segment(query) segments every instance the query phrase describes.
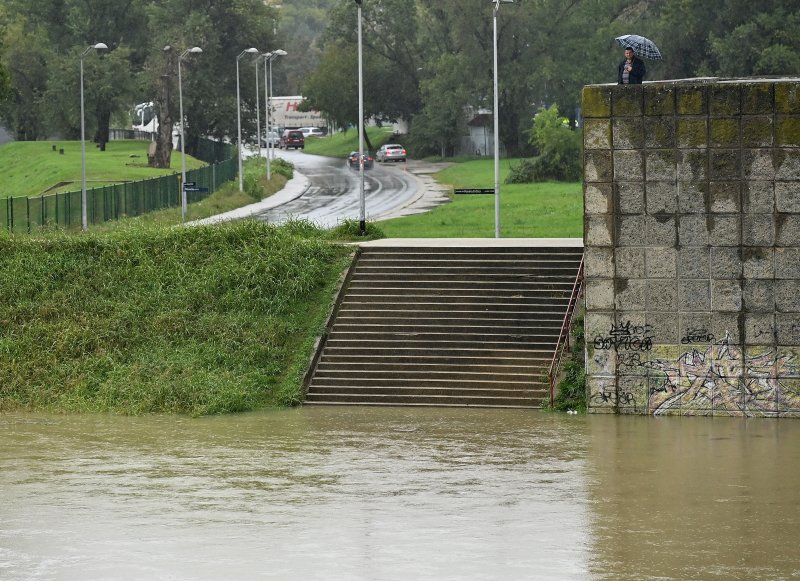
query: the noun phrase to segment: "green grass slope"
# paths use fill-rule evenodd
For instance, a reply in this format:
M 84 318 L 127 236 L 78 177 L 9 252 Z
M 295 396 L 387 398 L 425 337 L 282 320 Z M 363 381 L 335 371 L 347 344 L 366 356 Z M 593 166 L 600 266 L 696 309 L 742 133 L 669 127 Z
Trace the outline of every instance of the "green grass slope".
M 0 146 L 0 198 L 36 196 L 40 194 L 81 190 L 81 141 L 32 141 L 28 142 L 11 142 Z M 147 166 L 148 141 L 108 141 L 105 151 L 100 151 L 90 142 L 86 142 L 87 187 L 92 187 L 153 178 L 180 172 L 181 162 L 180 152 L 173 152 L 170 169 L 155 169 Z M 187 155 L 187 169 L 193 169 L 205 165 L 200 161 Z M 58 153 L 58 149 L 64 149 L 64 155 Z
M 311 154 L 342 158 L 347 157 L 350 152 L 358 150 L 358 129 L 351 129 L 345 133 L 340 132 L 324 137 L 311 137 L 306 139 L 304 151 Z M 385 127 L 367 127 L 366 132 L 370 139 L 373 147 L 371 153 L 375 153 L 380 146 L 391 141 L 394 136 L 391 128 Z M 365 151 L 368 146 L 365 139 Z
M 69 235 L 57 233 L 22 237 L 0 237 L 0 410 L 32 410 L 108 412 L 131 414 L 165 412 L 198 415 L 233 412 L 294 403 L 300 400 L 300 380 L 311 355 L 314 339 L 322 328 L 339 276 L 349 261 L 350 248 L 328 242 L 320 231 L 303 222 L 276 227 L 249 220 L 215 227 L 122 229 L 108 234 Z

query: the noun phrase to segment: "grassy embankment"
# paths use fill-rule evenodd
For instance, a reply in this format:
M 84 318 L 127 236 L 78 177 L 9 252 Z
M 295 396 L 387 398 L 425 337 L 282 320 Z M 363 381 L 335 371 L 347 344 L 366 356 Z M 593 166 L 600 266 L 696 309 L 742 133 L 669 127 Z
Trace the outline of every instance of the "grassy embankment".
M 81 189 L 81 141 L 35 141 L 31 142 L 11 142 L 0 147 L 0 175 L 2 179 L 0 190 L 0 198 L 37 195 L 68 191 L 77 191 Z M 106 144 L 106 151 L 100 151 L 90 141 L 86 145 L 87 187 L 89 188 L 174 174 L 180 171 L 181 158 L 179 152 L 173 152 L 170 169 L 155 169 L 147 166 L 148 141 L 121 141 L 111 141 Z M 199 160 L 187 155 L 187 169 L 194 169 L 205 165 Z M 58 153 L 58 149 L 64 149 L 64 155 Z
M 580 182 L 569 183 L 551 182 L 531 184 L 502 184 L 511 164 L 517 160 L 502 159 L 500 163 L 501 176 L 500 209 L 501 236 L 505 238 L 520 237 L 583 237 L 582 189 Z M 484 195 L 463 195 L 453 196 L 453 201 L 425 213 L 381 222 L 380 227 L 387 237 L 445 237 L 495 237 L 495 195 Z M 439 182 L 457 188 L 494 188 L 494 161 L 489 158 L 458 163 L 433 175 Z
M 72 235 L 58 232 L 35 236 L 0 237 L 0 410 L 39 410 L 136 414 L 154 412 L 185 413 L 196 415 L 233 412 L 298 402 L 301 380 L 311 354 L 315 337 L 320 333 L 338 278 L 348 262 L 351 249 L 329 242 L 329 235 L 301 222 L 278 228 L 249 220 L 211 227 L 182 228 L 122 227 L 115 232 Z
M 304 151 L 311 154 L 342 158 L 347 157 L 351 151 L 358 151 L 358 132 L 357 128 L 351 128 L 346 133 L 340 132 L 324 137 L 314 137 L 306 138 Z M 391 141 L 393 134 L 392 128 L 382 127 L 367 127 L 366 132 L 370 139 L 373 147 L 371 153 L 375 152 L 380 146 Z M 365 139 L 365 151 L 367 146 Z

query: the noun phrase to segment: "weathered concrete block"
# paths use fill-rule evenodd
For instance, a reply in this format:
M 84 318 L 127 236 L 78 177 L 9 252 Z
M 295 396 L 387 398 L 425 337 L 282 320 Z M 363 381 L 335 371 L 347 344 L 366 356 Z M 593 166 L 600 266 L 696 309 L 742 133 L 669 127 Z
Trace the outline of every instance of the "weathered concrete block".
M 771 116 L 747 116 L 742 118 L 741 123 L 741 146 L 748 148 L 771 147 L 774 143 L 773 120 Z
M 775 120 L 775 142 L 778 147 L 800 147 L 800 116 L 777 116 Z
M 749 312 L 774 312 L 776 307 L 775 296 L 775 290 L 776 286 L 773 281 L 763 280 L 745 280 L 743 283 L 743 307 Z
M 741 181 L 732 181 L 730 182 L 714 182 L 710 183 L 710 190 L 711 212 L 718 213 L 732 213 L 741 211 Z
M 711 180 L 736 180 L 741 179 L 741 168 L 742 162 L 741 157 L 741 153 L 739 149 L 720 149 L 716 150 L 712 149 L 709 156 L 709 176 Z
M 656 247 L 654 248 L 646 248 L 645 252 L 646 262 L 646 275 L 648 278 L 667 279 L 675 279 L 677 275 L 677 249 L 671 248 Z
M 677 268 L 677 275 L 682 279 L 708 279 L 710 275 L 710 253 L 711 249 L 707 247 L 683 247 L 678 251 Z
M 709 98 L 709 108 L 711 116 L 722 116 L 739 115 L 741 112 L 741 85 L 737 83 L 720 83 L 711 86 Z
M 675 112 L 675 105 L 676 91 L 674 87 L 658 85 L 643 85 L 644 94 L 645 114 L 649 116 L 673 116 Z
M 584 319 L 585 334 L 587 347 L 597 337 L 604 337 L 608 335 L 609 331 L 613 326 L 614 320 L 613 314 L 609 313 L 595 312 L 587 312 Z
M 586 308 L 593 310 L 610 310 L 614 309 L 614 281 L 611 279 L 589 279 L 586 284 Z
M 609 214 L 612 210 L 612 185 L 608 183 L 588 183 L 584 185 L 584 211 L 586 215 L 603 214 Z
M 676 140 L 675 117 L 644 117 L 644 142 L 646 148 L 655 149 L 663 149 L 674 148 L 676 145 Z
M 711 301 L 710 280 L 680 280 L 678 283 L 678 300 L 677 307 L 680 312 L 705 312 L 711 310 Z
M 674 279 L 650 279 L 646 280 L 647 298 L 646 308 L 648 312 L 666 312 L 673 313 L 676 311 L 677 297 L 677 287 Z
M 795 279 L 800 280 L 800 247 L 795 247 L 791 248 L 775 248 L 776 279 Z
M 717 340 L 721 340 L 727 337 L 728 341 L 733 345 L 740 344 L 742 338 L 743 320 L 743 313 L 714 313 L 711 319 L 710 333 L 714 335 Z
M 775 282 L 774 289 L 774 295 L 775 301 L 773 308 L 782 313 L 795 313 L 800 312 L 800 280 L 795 279 L 789 280 L 779 280 Z
M 691 183 L 697 188 L 706 184 L 701 183 L 708 178 L 708 154 L 707 150 L 679 150 L 677 161 L 678 166 L 677 171 L 678 180 L 683 183 Z
M 613 178 L 613 173 L 612 152 L 603 150 L 588 150 L 584 152 L 584 180 L 587 182 L 611 182 Z
M 616 249 L 616 276 L 624 279 L 633 278 L 644 278 L 645 274 L 645 249 L 641 247 L 620 247 Z
M 616 240 L 617 245 L 621 247 L 630 246 L 641 246 L 646 238 L 645 225 L 645 217 L 640 215 L 634 215 L 628 216 L 622 215 L 617 217 Z
M 685 118 L 678 118 L 676 130 L 677 142 L 679 148 L 705 148 L 708 144 L 708 138 L 707 119 L 704 117 L 689 117 Z
M 642 117 L 624 117 L 614 119 L 612 124 L 613 130 L 613 146 L 615 150 L 626 149 L 641 149 L 644 145 L 644 123 Z
M 710 250 L 710 258 L 711 276 L 715 279 L 737 279 L 741 277 L 743 272 L 743 263 L 742 252 L 739 247 L 712 247 Z
M 775 83 L 774 93 L 775 95 L 775 112 L 779 114 L 795 114 L 800 113 L 800 82 L 796 81 L 779 81 Z
M 587 374 L 594 377 L 606 377 L 613 376 L 615 372 L 615 352 L 608 350 L 595 349 L 592 345 L 587 346 Z
M 670 213 L 677 213 L 678 207 L 677 190 L 673 181 L 649 181 L 645 183 L 646 206 L 647 214 Z
M 611 88 L 608 86 L 584 86 L 582 90 L 582 113 L 585 118 L 611 118 Z
M 600 278 L 612 278 L 614 275 L 614 265 L 613 252 L 611 248 L 595 248 L 587 246 L 584 251 L 585 269 L 585 274 L 587 278 L 597 277 Z
M 643 112 L 643 90 L 642 85 L 617 85 L 612 88 L 612 117 L 635 116 L 640 116 Z
M 747 213 L 771 213 L 775 211 L 775 204 L 774 183 L 771 181 L 745 181 L 743 184 L 743 210 Z
M 615 205 L 615 209 L 618 214 L 641 214 L 645 213 L 644 192 L 645 187 L 643 182 L 617 182 L 614 184 L 616 193 Z
M 585 241 L 586 245 L 595 246 L 613 246 L 613 224 L 614 220 L 612 216 L 608 215 L 593 215 L 585 217 Z
M 716 246 L 739 246 L 742 242 L 741 214 L 710 214 L 706 216 L 706 220 L 707 230 L 709 234 L 709 244 Z
M 586 118 L 584 122 L 584 145 L 585 149 L 611 149 L 611 120 L 606 118 Z
M 741 281 L 737 280 L 713 280 L 711 286 L 711 309 L 715 312 L 739 312 L 742 308 L 742 290 Z
M 679 239 L 681 246 L 707 246 L 709 243 L 709 236 L 706 219 L 705 215 L 681 215 L 679 219 Z
M 774 149 L 774 179 L 778 180 L 789 181 L 795 180 L 800 173 L 800 150 L 796 149 L 784 149 Z
M 743 217 L 742 242 L 746 246 L 762 247 L 763 246 L 771 246 L 775 244 L 775 234 L 776 230 L 774 214 L 748 214 Z
M 745 247 L 742 252 L 743 256 L 743 271 L 745 279 L 774 279 L 775 275 L 774 266 L 774 248 Z
M 776 245 L 786 247 L 795 247 L 800 246 L 800 215 L 796 214 L 778 214 L 776 218 Z
M 742 149 L 742 160 L 743 178 L 748 181 L 767 180 L 775 180 L 775 170 L 772 150 L 768 149 Z
M 646 280 L 642 279 L 632 279 L 620 278 L 615 280 L 615 299 L 614 304 L 616 309 L 621 310 L 644 311 L 647 303 L 646 288 L 647 290 Z
M 710 120 L 710 143 L 711 147 L 723 148 L 738 147 L 741 141 L 740 130 L 740 120 L 737 118 L 715 118 Z
M 648 181 L 667 181 L 674 182 L 676 178 L 677 164 L 675 151 L 671 149 L 667 150 L 655 150 L 646 152 L 646 176 Z
M 796 313 L 786 313 L 776 318 L 776 344 L 782 346 L 795 346 L 800 345 L 800 314 Z
M 773 314 L 751 313 L 744 313 L 744 322 L 745 342 L 749 345 L 772 345 L 775 341 L 775 318 Z
M 649 216 L 645 216 L 646 246 L 659 246 L 674 247 L 677 239 L 676 217 L 664 214 L 663 215 Z
M 800 180 L 788 182 L 775 182 L 775 194 L 777 211 L 784 213 L 800 213 Z
M 742 84 L 742 112 L 746 114 L 762 114 L 773 111 L 774 95 L 774 83 L 770 82 L 747 82 Z
M 678 327 L 678 319 L 673 313 L 663 312 L 648 312 L 646 315 L 646 324 L 652 328 L 653 332 L 653 344 L 669 345 L 678 343 L 680 339 L 680 333 Z
M 708 111 L 708 87 L 704 84 L 683 83 L 677 86 L 677 97 L 676 106 L 678 115 L 705 115 Z
M 679 210 L 682 213 L 704 213 L 710 210 L 710 205 L 708 189 L 708 182 L 703 182 L 699 183 L 691 181 L 687 182 L 681 179 L 677 182 Z
M 632 150 L 615 150 L 613 153 L 614 174 L 614 179 L 618 181 L 644 181 L 644 157 L 642 151 Z

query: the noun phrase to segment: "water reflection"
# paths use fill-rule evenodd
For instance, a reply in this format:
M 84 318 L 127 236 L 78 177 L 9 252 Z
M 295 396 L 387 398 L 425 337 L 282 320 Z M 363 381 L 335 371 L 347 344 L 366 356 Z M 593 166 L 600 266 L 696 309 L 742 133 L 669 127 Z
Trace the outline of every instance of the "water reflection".
M 33 416 L 0 416 L 0 579 L 473 579 L 586 578 L 588 568 L 585 463 L 589 422 L 584 418 L 552 416 L 527 411 L 382 408 L 306 408 L 297 410 L 205 419 Z

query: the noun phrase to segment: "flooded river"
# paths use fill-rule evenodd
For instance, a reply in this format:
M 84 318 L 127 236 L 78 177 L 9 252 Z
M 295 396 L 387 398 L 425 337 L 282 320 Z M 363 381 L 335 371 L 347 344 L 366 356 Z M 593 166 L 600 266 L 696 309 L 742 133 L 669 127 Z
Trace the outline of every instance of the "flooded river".
M 800 421 L 780 420 L 568 416 L 507 409 L 310 408 L 210 418 L 0 415 L 0 580 L 136 580 L 296 579 L 300 580 L 781 579 L 800 578 L 800 460 Z

